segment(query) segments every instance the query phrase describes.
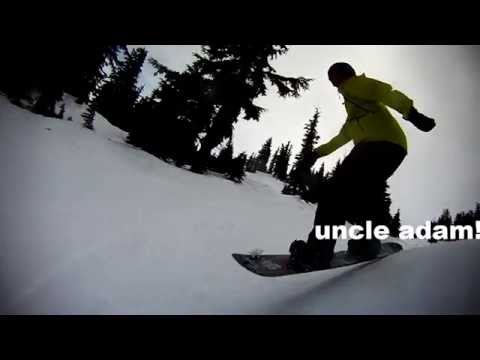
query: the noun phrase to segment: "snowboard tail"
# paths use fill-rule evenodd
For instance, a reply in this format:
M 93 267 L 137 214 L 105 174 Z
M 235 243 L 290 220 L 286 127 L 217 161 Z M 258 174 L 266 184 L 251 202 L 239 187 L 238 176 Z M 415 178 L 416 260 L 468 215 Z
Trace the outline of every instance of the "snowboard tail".
M 244 268 L 258 275 L 266 277 L 277 277 L 312 272 L 332 269 L 363 263 L 375 261 L 392 255 L 402 250 L 402 246 L 392 242 L 382 243 L 382 249 L 376 258 L 367 260 L 349 257 L 346 251 L 336 252 L 328 268 L 294 269 L 289 264 L 290 255 L 283 254 L 281 255 L 258 255 L 254 256 L 247 254 L 232 254 L 233 258 Z

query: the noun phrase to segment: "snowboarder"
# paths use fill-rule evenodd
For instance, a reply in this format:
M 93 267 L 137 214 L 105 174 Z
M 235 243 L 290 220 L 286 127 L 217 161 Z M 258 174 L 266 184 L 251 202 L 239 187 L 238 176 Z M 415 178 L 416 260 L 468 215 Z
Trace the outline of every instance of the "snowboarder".
M 396 119 L 392 116 L 387 107 L 391 108 L 402 114 L 404 118 L 426 133 L 435 127 L 435 121 L 417 111 L 411 99 L 388 84 L 362 75 L 357 76 L 355 70 L 348 63 L 336 63 L 329 68 L 328 78 L 343 96 L 347 115 L 347 119 L 337 136 L 315 149 L 311 166 L 321 157 L 328 155 L 353 139 L 355 146 L 340 166 L 333 177 L 329 179 L 323 188 L 314 220 L 314 227 L 308 236 L 307 241 L 297 240 L 290 245 L 290 261 L 293 266 L 301 266 L 328 267 L 334 254 L 335 240 L 317 240 L 315 233 L 315 225 L 345 225 L 345 222 L 362 225 L 368 220 L 372 221 L 373 226 L 385 224 L 382 214 L 383 186 L 403 161 L 407 154 L 408 149 L 406 136 Z M 348 245 L 348 254 L 355 257 L 374 258 L 380 250 L 380 242 L 377 238 L 370 240 L 349 240 Z

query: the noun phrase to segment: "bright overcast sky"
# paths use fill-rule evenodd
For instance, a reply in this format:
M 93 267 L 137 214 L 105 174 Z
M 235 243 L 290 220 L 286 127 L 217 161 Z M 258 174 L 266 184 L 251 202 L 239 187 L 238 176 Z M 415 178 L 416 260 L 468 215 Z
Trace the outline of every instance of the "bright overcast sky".
M 438 127 L 430 133 L 423 133 L 404 121 L 399 114 L 392 110 L 406 133 L 409 143 L 409 154 L 395 174 L 389 180 L 392 202 L 392 213 L 400 207 L 402 224 L 418 225 L 439 215 L 444 208 L 449 208 L 453 213 L 474 208 L 476 201 L 480 201 L 479 142 L 477 137 L 480 133 L 480 118 L 477 114 L 480 100 L 480 46 L 343 46 L 303 45 L 290 47 L 290 52 L 272 62 L 279 75 L 302 76 L 314 79 L 309 90 L 297 99 L 282 99 L 272 90 L 267 96 L 256 100 L 257 104 L 268 109 L 259 122 L 241 120 L 235 127 L 234 136 L 235 153 L 245 151 L 249 154 L 258 151 L 268 137 L 273 137 L 274 148 L 290 140 L 294 146 L 294 153 L 299 151 L 306 121 L 312 117 L 315 106 L 319 107 L 322 113 L 318 128 L 321 143 L 326 142 L 339 131 L 346 118 L 346 113 L 336 89 L 331 86 L 326 74 L 329 67 L 334 62 L 347 61 L 360 73 L 387 82 L 413 99 L 418 110 L 436 119 Z M 146 45 L 149 55 L 170 68 L 181 71 L 193 60 L 192 52 L 200 50 L 200 45 Z M 316 167 L 324 161 L 328 170 L 352 149 L 351 142 L 333 154 L 319 160 Z M 141 78 L 147 92 L 157 86 L 159 80 L 154 78 L 151 67 L 146 65 Z

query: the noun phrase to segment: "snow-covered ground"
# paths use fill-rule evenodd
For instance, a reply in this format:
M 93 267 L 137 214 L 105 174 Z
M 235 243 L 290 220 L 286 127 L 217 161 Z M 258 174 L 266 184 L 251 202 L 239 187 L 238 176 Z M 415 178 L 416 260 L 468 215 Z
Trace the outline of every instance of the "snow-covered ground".
M 480 292 L 476 283 L 480 273 L 480 241 L 466 241 L 429 245 L 424 241 L 402 241 L 408 250 L 379 262 L 323 272 L 271 279 L 256 276 L 241 268 L 231 257 L 232 252 L 247 252 L 258 247 L 270 253 L 285 253 L 291 240 L 305 237 L 312 223 L 315 208 L 293 197 L 280 195 L 281 183 L 265 174 L 249 174 L 243 184 L 236 184 L 214 175 L 202 176 L 170 165 L 124 143 L 125 134 L 98 115 L 94 123 L 95 132 L 82 128 L 80 115 L 85 109 L 67 98 L 66 117 L 72 116 L 73 122 L 39 116 L 10 104 L 4 97 L 0 97 L 0 165 L 2 169 L 0 186 L 0 313 L 5 314 L 451 314 L 480 313 Z M 344 248 L 346 243 L 338 243 L 338 249 Z

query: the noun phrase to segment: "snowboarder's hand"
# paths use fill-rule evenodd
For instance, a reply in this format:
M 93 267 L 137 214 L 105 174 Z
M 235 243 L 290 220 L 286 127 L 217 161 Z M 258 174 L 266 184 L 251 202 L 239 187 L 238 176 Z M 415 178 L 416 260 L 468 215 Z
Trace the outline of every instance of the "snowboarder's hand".
M 314 149 L 315 162 L 320 158 L 324 156 L 326 156 L 321 154 L 321 150 L 320 150 L 323 145 L 321 146 L 319 146 Z
M 409 121 L 416 127 L 420 130 L 426 132 L 428 132 L 432 130 L 436 125 L 435 120 L 424 115 L 420 113 L 414 108 L 412 107 L 411 111 L 405 119 L 405 120 Z

